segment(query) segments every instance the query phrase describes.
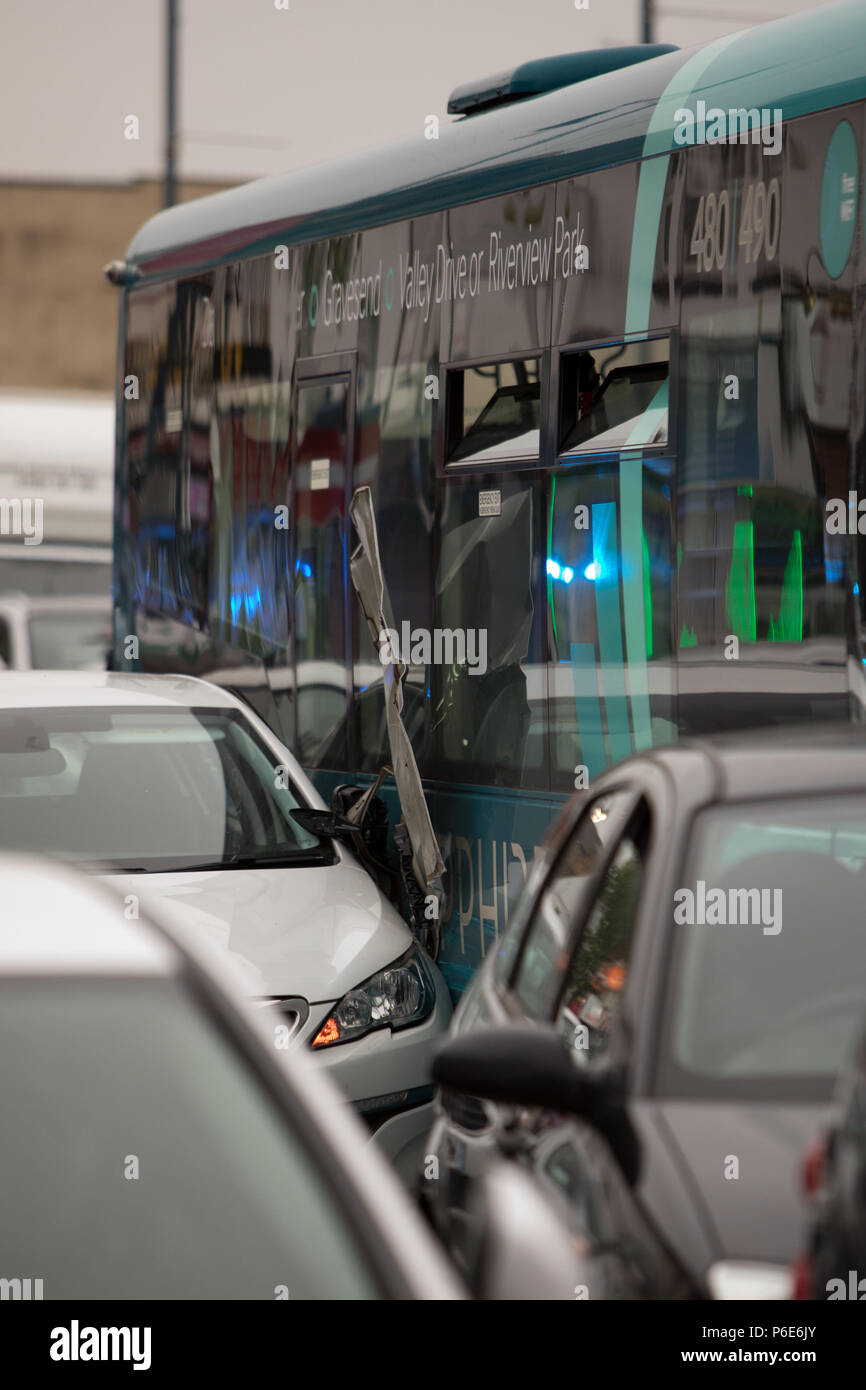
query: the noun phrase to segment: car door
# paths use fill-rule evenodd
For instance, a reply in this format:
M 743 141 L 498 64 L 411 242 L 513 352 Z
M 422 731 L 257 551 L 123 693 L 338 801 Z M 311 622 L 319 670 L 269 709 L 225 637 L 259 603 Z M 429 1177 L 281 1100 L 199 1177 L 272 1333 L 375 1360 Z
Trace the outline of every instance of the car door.
M 593 885 L 611 846 L 623 830 L 636 802 L 638 792 L 624 784 L 589 799 L 573 825 L 571 808 L 553 833 L 544 855 L 535 864 L 503 938 L 465 995 L 455 1021 L 462 1030 L 508 1019 L 552 1022 L 574 930 L 582 919 L 581 901 L 590 899 Z M 441 1120 L 435 1142 L 441 1143 L 442 1175 L 436 1203 L 444 1228 L 461 1219 L 469 1204 L 471 1186 L 503 1145 L 507 1149 L 516 1120 L 511 1107 L 495 1105 L 445 1089 L 440 1092 Z
M 646 859 L 650 811 L 637 790 L 624 787 L 591 799 L 562 849 L 538 897 L 511 982 L 510 1013 L 554 1023 L 573 1052 L 576 1066 L 596 1067 L 614 1062 L 621 1051 L 617 1038 L 625 997 Z M 524 1156 L 559 1203 L 564 1199 L 568 1221 L 585 1254 L 585 1292 L 576 1296 L 642 1298 L 659 1289 L 663 1257 L 634 1203 L 625 1180 L 604 1141 L 589 1124 L 544 1113 L 526 1117 Z

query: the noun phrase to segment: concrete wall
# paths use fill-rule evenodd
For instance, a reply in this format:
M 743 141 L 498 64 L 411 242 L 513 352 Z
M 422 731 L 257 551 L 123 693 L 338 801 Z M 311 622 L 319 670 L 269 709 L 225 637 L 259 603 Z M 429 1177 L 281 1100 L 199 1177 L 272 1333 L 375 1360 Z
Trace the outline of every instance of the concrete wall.
M 136 229 L 162 206 L 162 184 L 154 180 L 130 185 L 92 186 L 0 183 L 0 386 L 112 391 L 114 383 L 117 325 L 117 292 L 105 279 L 101 269 L 109 260 L 122 258 Z M 214 192 L 228 184 L 183 184 L 179 192 L 182 201 Z

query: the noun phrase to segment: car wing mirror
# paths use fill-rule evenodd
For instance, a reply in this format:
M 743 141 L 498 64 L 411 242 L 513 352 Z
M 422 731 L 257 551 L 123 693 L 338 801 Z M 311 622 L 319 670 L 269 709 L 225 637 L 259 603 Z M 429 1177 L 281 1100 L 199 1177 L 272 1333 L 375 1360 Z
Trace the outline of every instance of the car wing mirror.
M 334 790 L 329 810 L 303 807 L 293 808 L 290 815 L 303 828 L 321 838 L 337 839 L 353 851 L 391 901 L 399 902 L 400 883 L 398 875 L 389 863 L 387 849 L 387 807 L 376 794 L 388 768 L 382 770 L 374 783 L 368 788 L 343 784 Z
M 469 1031 L 450 1038 L 437 1051 L 433 1063 L 433 1077 L 440 1085 L 483 1099 L 520 1106 L 542 1107 L 583 1115 L 591 1106 L 594 1087 L 584 1070 L 578 1071 L 570 1060 L 559 1034 L 552 1028 L 527 1025 L 505 1025 Z
M 333 811 L 302 807 L 292 809 L 291 816 L 302 828 L 321 838 L 330 838 L 345 839 L 349 832 L 353 832 L 355 828 L 342 818 L 337 816 Z
M 291 812 L 292 818 L 304 828 L 317 835 L 341 839 L 353 845 L 359 832 L 363 830 L 371 808 L 376 802 L 384 810 L 384 805 L 376 795 L 386 774 L 390 774 L 391 768 L 383 768 L 372 785 L 365 787 L 344 784 L 337 787 L 332 794 L 330 807 L 327 811 L 304 807 L 294 808 Z
M 636 1183 L 639 1170 L 639 1144 L 610 1070 L 601 1065 L 577 1069 L 558 1031 L 551 1025 L 506 1025 L 461 1033 L 448 1039 L 435 1053 L 432 1069 L 434 1079 L 440 1086 L 485 1100 L 516 1106 L 554 1110 L 581 1117 L 606 1139 L 629 1185 Z

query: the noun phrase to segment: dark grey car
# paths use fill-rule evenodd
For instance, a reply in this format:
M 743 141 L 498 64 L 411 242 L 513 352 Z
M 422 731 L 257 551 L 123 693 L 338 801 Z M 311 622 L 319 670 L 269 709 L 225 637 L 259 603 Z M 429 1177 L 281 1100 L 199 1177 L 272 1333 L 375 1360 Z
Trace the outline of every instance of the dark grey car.
M 813 1197 L 814 1223 L 809 1249 L 796 1266 L 797 1298 L 834 1301 L 866 1300 L 866 1030 L 860 1036 L 854 1053 L 842 1073 L 837 1090 L 837 1117 L 828 1132 L 816 1136 L 803 1158 L 803 1187 Z
M 461 1257 L 472 1239 L 468 1218 L 478 1178 L 502 1149 L 535 1170 L 585 1257 L 585 1283 L 576 1296 L 764 1298 L 790 1297 L 790 1264 L 803 1245 L 805 1214 L 799 1192 L 798 1163 L 805 1141 L 828 1116 L 835 1077 L 860 1025 L 866 994 L 866 740 L 860 729 L 837 726 L 739 736 L 657 750 L 619 765 L 569 804 L 547 838 L 505 935 L 464 998 L 436 1069 L 441 1085 L 430 1149 L 438 1160 L 438 1175 L 423 1183 L 425 1203 L 446 1243 Z

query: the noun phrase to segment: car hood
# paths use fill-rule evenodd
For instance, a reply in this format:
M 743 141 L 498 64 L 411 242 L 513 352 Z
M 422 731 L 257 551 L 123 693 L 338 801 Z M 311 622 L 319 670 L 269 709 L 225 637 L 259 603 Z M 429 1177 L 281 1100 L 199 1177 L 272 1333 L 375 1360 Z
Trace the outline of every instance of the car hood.
M 832 1107 L 816 1103 L 789 1104 L 676 1101 L 644 1107 L 638 1125 L 645 1157 L 640 1185 L 644 1207 L 657 1229 L 673 1245 L 692 1277 L 703 1283 L 709 1265 L 722 1258 L 789 1264 L 804 1248 L 807 1213 L 800 1183 L 800 1162 L 806 1144 L 826 1123 Z
M 366 870 L 346 858 L 334 866 L 108 875 L 126 899 L 135 894 L 144 913 L 151 902 L 169 911 L 184 928 L 199 931 L 230 952 L 247 971 L 252 994 L 302 996 L 311 1003 L 333 1001 L 376 971 L 391 963 L 411 946 L 412 936 L 407 926 L 380 892 Z

